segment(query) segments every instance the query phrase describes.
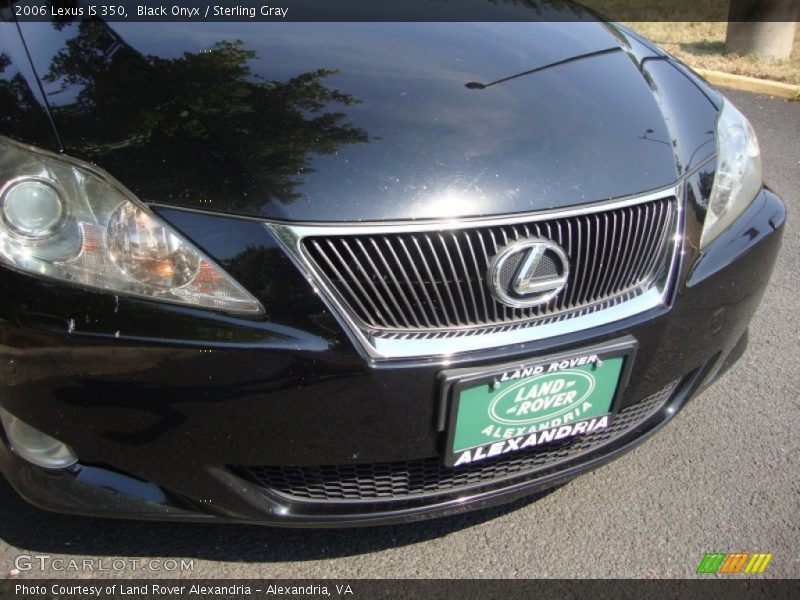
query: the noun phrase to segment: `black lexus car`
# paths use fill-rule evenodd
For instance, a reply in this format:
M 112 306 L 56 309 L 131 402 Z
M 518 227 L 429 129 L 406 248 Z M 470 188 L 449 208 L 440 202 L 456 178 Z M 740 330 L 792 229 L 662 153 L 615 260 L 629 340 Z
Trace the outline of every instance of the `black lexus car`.
M 553 487 L 623 454 L 665 425 L 685 404 L 738 359 L 779 249 L 786 209 L 762 180 L 759 147 L 752 128 L 737 108 L 681 63 L 635 34 L 559 1 L 552 10 L 573 11 L 562 21 L 496 23 L 497 11 L 530 11 L 528 4 L 486 4 L 484 22 L 386 23 L 110 23 L 84 14 L 41 23 L 18 20 L 7 6 L 0 32 L 0 470 L 24 498 L 49 510 L 116 517 L 244 521 L 278 525 L 338 526 L 408 521 L 492 506 Z M 457 11 L 453 3 L 440 3 L 437 11 Z

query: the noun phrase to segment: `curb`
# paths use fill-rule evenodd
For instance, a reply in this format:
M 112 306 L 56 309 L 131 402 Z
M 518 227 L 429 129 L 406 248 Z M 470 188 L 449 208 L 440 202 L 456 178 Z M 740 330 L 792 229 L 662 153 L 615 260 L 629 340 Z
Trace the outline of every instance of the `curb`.
M 768 95 L 792 101 L 800 101 L 800 86 L 791 84 L 716 71 L 697 68 L 695 71 L 712 84 L 735 89 Z

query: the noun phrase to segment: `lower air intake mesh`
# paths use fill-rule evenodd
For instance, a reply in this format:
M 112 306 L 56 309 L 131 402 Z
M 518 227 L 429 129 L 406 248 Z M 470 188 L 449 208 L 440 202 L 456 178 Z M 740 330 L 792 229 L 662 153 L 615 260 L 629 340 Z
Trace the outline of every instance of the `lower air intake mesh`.
M 658 392 L 616 414 L 611 426 L 604 430 L 535 448 L 529 451 L 504 456 L 467 466 L 452 468 L 444 466 L 440 456 L 414 460 L 380 463 L 290 467 L 284 466 L 260 466 L 234 467 L 237 471 L 256 484 L 297 500 L 314 501 L 351 501 L 402 500 L 445 493 L 451 493 L 513 477 L 548 470 L 589 453 L 629 432 L 644 422 L 669 401 L 678 382 L 674 382 Z

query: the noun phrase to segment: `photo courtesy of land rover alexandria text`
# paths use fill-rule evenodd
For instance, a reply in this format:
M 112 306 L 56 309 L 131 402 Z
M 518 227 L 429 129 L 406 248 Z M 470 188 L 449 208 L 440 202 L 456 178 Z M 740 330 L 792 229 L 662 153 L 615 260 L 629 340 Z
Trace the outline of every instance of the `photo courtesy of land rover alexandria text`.
M 26 22 L 4 7 L 0 34 L 0 470 L 20 495 L 41 508 L 71 513 L 134 518 L 237 521 L 292 526 L 343 526 L 410 521 L 496 505 L 552 488 L 627 452 L 655 432 L 740 357 L 780 246 L 786 209 L 762 180 L 760 151 L 753 129 L 738 109 L 685 66 L 628 30 L 561 1 L 548 8 L 570 18 L 529 21 L 530 3 L 471 2 L 481 22 L 378 23 L 107 22 L 92 16 Z M 523 16 L 516 22 L 497 22 L 497 10 Z M 457 11 L 456 3 L 438 3 L 438 12 Z

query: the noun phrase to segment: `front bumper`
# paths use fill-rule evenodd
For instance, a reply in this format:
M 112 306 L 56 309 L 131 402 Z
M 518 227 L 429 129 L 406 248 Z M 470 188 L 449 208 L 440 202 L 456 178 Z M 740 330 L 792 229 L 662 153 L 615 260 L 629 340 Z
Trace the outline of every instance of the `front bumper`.
M 283 262 L 279 249 L 266 246 L 270 269 L 283 273 L 284 305 L 272 302 L 269 324 L 248 323 L 226 317 L 68 288 L 2 270 L 0 282 L 5 298 L 20 298 L 4 305 L 0 333 L 1 405 L 13 414 L 74 448 L 82 462 L 60 472 L 39 469 L 17 457 L 2 437 L 0 467 L 13 486 L 32 503 L 56 511 L 123 517 L 245 521 L 281 525 L 341 526 L 414 520 L 500 504 L 559 484 L 620 455 L 663 426 L 695 394 L 740 355 L 748 324 L 764 293 L 778 249 L 786 210 L 776 196 L 765 189 L 734 225 L 701 253 L 692 244 L 699 237 L 700 217 L 688 208 L 680 271 L 670 306 L 593 329 L 533 343 L 472 353 L 454 361 L 458 366 L 477 367 L 544 354 L 553 354 L 630 336 L 638 341 L 638 351 L 622 408 L 632 410 L 651 401 L 651 408 L 617 436 L 551 465 L 437 493 L 384 500 L 339 502 L 297 497 L 268 488 L 253 468 L 380 465 L 429 460 L 442 454 L 437 378 L 443 364 L 421 360 L 368 365 L 318 299 L 309 294 L 307 282 Z M 231 227 L 243 246 L 266 234 L 258 223 L 168 211 L 164 215 L 215 257 L 225 261 L 211 234 Z

